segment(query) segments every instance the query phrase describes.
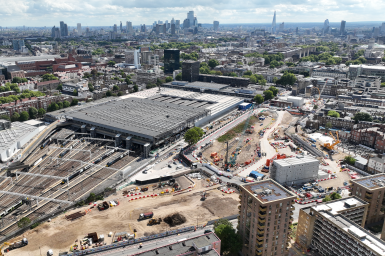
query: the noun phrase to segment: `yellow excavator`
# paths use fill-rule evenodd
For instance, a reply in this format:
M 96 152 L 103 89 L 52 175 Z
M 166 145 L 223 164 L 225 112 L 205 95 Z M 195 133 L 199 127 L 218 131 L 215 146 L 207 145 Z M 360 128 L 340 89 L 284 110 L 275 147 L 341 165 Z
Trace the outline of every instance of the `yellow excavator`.
M 334 141 L 334 143 L 333 144 L 327 143 L 326 142 L 323 146 L 327 149 L 331 151 L 334 151 L 334 146 L 335 146 L 341 142 L 339 139 L 338 131 L 336 131 L 337 139 L 333 136 L 332 132 L 329 132 L 332 137 Z
M 7 244 L 9 247 L 10 243 L 6 242 L 4 242 L 0 247 L 0 256 L 1 256 L 5 255 L 2 253 L 2 250 Z

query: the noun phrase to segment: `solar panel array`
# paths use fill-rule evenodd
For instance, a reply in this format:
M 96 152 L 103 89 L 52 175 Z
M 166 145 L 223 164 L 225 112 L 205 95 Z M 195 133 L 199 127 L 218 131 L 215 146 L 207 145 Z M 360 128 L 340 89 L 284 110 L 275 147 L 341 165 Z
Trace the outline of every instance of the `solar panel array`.
M 366 178 L 357 180 L 355 182 L 368 188 L 374 188 L 378 187 L 378 184 L 384 182 L 385 182 L 385 174 L 382 175 L 371 177 Z

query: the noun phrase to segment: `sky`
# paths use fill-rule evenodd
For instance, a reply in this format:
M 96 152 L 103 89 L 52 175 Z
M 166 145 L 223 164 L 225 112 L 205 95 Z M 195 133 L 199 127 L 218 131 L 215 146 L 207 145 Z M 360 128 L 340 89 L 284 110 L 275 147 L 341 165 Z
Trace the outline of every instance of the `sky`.
M 185 0 L 55 0 L 0 0 L 0 26 L 24 26 L 28 27 L 43 26 L 52 27 L 62 21 L 66 22 L 70 27 L 80 23 L 84 26 L 111 26 L 129 21 L 136 25 L 144 23 L 149 25 L 158 20 L 169 21 L 173 18 L 183 21 L 187 16 L 188 11 L 194 11 L 199 23 L 211 23 L 216 20 L 223 24 L 246 23 L 271 23 L 275 9 L 277 13 L 277 24 L 284 22 L 322 22 L 327 18 L 330 22 L 351 21 L 381 21 L 385 7 L 385 1 L 381 0 L 286 0 L 197 0 L 193 1 Z

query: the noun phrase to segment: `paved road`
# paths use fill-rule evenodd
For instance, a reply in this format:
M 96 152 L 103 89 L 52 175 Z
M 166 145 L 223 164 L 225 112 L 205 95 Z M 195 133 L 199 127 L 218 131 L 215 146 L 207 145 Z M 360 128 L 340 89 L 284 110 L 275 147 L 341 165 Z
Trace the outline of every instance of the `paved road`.
M 131 255 L 149 250 L 150 250 L 176 242 L 181 239 L 195 237 L 195 236 L 203 234 L 205 230 L 213 230 L 213 225 L 209 225 L 204 228 L 196 231 L 193 231 L 171 236 L 142 243 L 142 248 L 139 248 L 139 244 L 137 244 L 123 248 L 124 247 L 113 250 L 92 254 L 89 255 L 118 256 L 127 255 Z M 238 220 L 236 219 L 230 221 L 233 225 L 234 228 L 236 228 Z

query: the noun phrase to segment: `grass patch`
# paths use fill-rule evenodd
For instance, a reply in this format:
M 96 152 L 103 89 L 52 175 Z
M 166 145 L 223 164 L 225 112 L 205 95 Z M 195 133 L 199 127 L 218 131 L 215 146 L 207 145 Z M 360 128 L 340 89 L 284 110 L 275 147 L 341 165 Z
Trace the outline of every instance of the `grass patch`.
M 225 142 L 230 140 L 236 137 L 237 135 L 242 133 L 245 127 L 247 120 L 245 120 L 232 129 L 227 132 L 223 135 L 217 138 L 218 142 Z M 253 116 L 251 116 L 249 122 L 248 127 L 246 128 L 250 128 L 258 119 L 257 117 Z

